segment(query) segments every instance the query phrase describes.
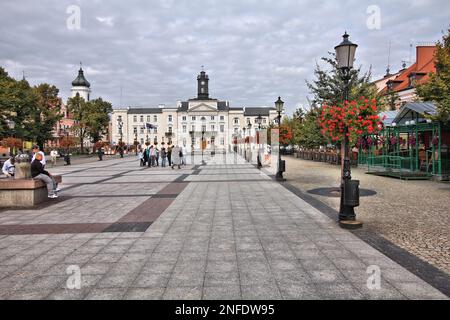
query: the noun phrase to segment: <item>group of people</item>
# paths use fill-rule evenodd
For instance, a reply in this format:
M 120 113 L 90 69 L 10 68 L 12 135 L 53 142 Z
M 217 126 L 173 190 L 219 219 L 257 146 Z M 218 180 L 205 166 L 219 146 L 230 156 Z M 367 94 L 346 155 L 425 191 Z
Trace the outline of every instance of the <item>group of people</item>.
M 43 181 L 46 185 L 48 193 L 48 198 L 58 198 L 57 192 L 61 191 L 58 186 L 53 176 L 47 171 L 45 169 L 46 162 L 45 155 L 36 144 L 32 149 L 32 155 L 30 168 L 31 170 L 31 175 L 33 179 L 39 180 Z M 2 173 L 8 178 L 15 178 L 15 165 L 16 161 L 15 157 L 11 157 L 7 160 L 6 160 L 2 167 Z
M 156 167 L 161 165 L 161 167 L 166 167 L 167 165 L 173 169 L 176 165 L 180 170 L 181 166 L 187 164 L 181 147 L 175 146 L 162 147 L 160 151 L 156 145 L 149 145 L 144 148 L 140 148 L 138 152 L 138 158 L 140 162 L 140 166 Z

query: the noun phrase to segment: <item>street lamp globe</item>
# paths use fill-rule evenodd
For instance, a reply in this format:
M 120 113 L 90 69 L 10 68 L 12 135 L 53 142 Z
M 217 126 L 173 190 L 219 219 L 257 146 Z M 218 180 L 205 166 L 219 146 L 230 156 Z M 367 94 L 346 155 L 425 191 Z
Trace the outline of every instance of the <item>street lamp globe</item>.
M 260 113 L 256 119 L 256 123 L 260 126 L 262 122 L 262 117 Z
M 275 107 L 277 112 L 280 113 L 284 112 L 283 111 L 284 103 L 281 99 L 281 97 L 278 97 L 278 99 L 275 103 Z
M 346 69 L 348 70 L 353 68 L 353 64 L 355 56 L 357 45 L 348 40 L 349 36 L 346 32 L 343 36 L 343 41 L 337 46 L 335 48 L 336 57 L 339 69 Z

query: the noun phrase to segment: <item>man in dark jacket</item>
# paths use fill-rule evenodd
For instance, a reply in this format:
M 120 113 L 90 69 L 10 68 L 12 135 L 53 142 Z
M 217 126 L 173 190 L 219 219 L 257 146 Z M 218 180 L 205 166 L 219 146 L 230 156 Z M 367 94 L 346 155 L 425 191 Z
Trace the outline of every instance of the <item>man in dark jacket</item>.
M 31 166 L 31 174 L 33 179 L 41 180 L 42 181 L 46 184 L 48 192 L 48 197 L 51 198 L 57 198 L 57 192 L 61 190 L 57 188 L 57 184 L 53 177 L 52 177 L 50 173 L 45 170 L 44 171 L 44 167 L 41 162 L 42 158 L 42 156 L 40 153 L 36 153 L 35 159 L 32 161 Z

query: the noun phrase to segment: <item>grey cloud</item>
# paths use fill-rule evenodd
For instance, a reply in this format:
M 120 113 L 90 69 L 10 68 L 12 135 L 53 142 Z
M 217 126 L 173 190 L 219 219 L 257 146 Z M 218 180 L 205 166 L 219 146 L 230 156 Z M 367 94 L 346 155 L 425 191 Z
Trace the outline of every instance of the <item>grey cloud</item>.
M 112 102 L 115 107 L 122 105 L 136 105 L 155 106 L 161 103 L 173 105 L 179 100 L 196 96 L 196 76 L 202 64 L 211 77 L 211 96 L 230 101 L 232 105 L 272 105 L 278 95 L 283 95 L 289 113 L 299 104 L 307 105 L 305 79 L 312 79 L 315 63 L 338 43 L 345 29 L 349 32 L 352 40 L 358 43 L 357 61 L 366 71 L 372 64 L 374 77 L 383 76 L 387 62 L 388 42 L 392 41 L 391 62 L 393 71 L 400 68 L 402 60 L 409 60 L 409 42 L 436 41 L 441 37 L 441 30 L 448 27 L 449 8 L 445 0 L 381 1 L 321 1 L 291 0 L 273 1 L 269 0 L 191 1 L 172 0 L 148 1 L 107 1 L 67 0 L 61 1 L 3 0 L 0 4 L 0 63 L 13 77 L 20 78 L 23 69 L 32 85 L 45 81 L 56 85 L 65 99 L 70 94 L 70 83 L 76 75 L 79 61 L 83 61 L 86 76 L 91 83 L 94 97 L 100 96 Z M 366 26 L 368 5 L 380 5 L 382 22 L 381 30 L 368 30 Z M 79 5 L 81 9 L 81 30 L 67 30 L 66 25 L 68 5 Z

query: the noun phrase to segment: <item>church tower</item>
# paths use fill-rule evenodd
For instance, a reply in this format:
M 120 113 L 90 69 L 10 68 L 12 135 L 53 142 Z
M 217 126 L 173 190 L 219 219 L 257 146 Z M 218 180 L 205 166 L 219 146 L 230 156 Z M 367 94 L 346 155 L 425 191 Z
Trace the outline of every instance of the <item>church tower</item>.
M 199 74 L 197 78 L 198 84 L 198 94 L 197 99 L 200 100 L 209 100 L 209 91 L 208 86 L 209 78 L 207 74 L 202 70 L 200 74 Z
M 82 68 L 80 64 L 80 67 L 77 78 L 72 82 L 71 97 L 75 97 L 77 93 L 86 101 L 90 101 L 90 95 L 91 91 L 90 88 L 90 84 L 86 79 L 84 76 L 84 73 Z

